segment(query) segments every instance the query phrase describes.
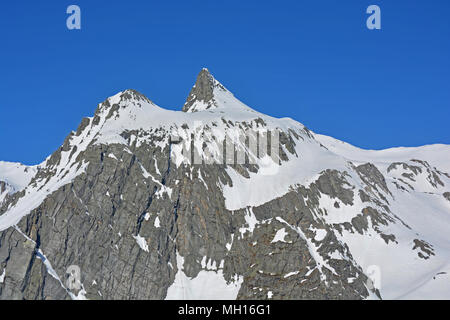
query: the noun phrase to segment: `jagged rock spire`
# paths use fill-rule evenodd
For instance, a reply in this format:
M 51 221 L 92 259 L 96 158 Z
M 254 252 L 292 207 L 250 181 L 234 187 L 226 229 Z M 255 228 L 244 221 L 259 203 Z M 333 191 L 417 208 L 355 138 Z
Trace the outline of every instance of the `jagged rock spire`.
M 215 106 L 214 96 L 214 92 L 215 88 L 219 88 L 225 91 L 226 90 L 211 74 L 205 67 L 200 72 L 197 77 L 196 83 L 191 90 L 189 95 L 182 109 L 183 112 L 193 112 L 210 109 L 210 108 Z

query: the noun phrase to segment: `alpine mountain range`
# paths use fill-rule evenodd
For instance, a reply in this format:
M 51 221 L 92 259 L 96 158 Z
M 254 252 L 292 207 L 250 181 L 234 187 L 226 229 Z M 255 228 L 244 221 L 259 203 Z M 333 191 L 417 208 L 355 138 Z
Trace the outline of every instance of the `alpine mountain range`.
M 136 90 L 125 90 L 99 104 L 93 116 L 82 119 L 77 129 L 69 134 L 60 148 L 39 165 L 27 166 L 18 163 L 0 162 L 0 299 L 366 299 L 450 299 L 450 145 L 440 145 L 380 150 L 364 150 L 333 138 L 315 133 L 300 123 L 288 118 L 279 119 L 257 112 L 240 101 L 204 68 L 200 73 L 181 111 L 164 110 Z M 233 148 L 227 147 L 225 140 L 232 136 Z M 187 154 L 200 157 L 201 161 L 194 162 Z M 254 134 L 254 144 L 248 132 Z

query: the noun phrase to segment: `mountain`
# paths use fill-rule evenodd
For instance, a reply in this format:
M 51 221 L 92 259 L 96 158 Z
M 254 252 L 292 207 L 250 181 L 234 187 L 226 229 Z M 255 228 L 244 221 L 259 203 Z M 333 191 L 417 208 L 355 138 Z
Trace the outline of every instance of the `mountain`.
M 61 147 L 40 164 L 28 170 L 33 174 L 0 202 L 0 299 L 383 299 L 450 298 L 450 241 L 447 236 L 450 229 L 450 146 L 441 145 L 373 151 L 363 150 L 329 137 L 317 134 L 292 119 L 278 119 L 259 113 L 241 102 L 206 70 L 202 69 L 181 111 L 164 110 L 135 90 L 123 91 L 99 104 L 93 117 L 84 118 L 77 129 L 69 134 Z

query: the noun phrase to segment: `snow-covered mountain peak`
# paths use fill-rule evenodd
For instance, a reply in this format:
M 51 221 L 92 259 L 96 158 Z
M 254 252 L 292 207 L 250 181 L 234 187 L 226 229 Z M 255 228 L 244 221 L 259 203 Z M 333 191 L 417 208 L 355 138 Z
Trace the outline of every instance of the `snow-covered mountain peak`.
M 291 128 L 296 131 L 305 129 L 303 125 L 289 118 L 277 119 L 260 113 L 252 109 L 240 101 L 228 90 L 212 76 L 208 69 L 204 68 L 200 72 L 183 110 L 177 111 L 168 110 L 158 106 L 145 96 L 133 89 L 128 89 L 108 98 L 103 102 L 99 104 L 93 118 L 84 118 L 78 129 L 69 138 L 68 142 L 73 146 L 76 141 L 72 141 L 73 136 L 79 137 L 80 141 L 87 141 L 85 135 L 87 135 L 97 143 L 109 144 L 114 143 L 124 143 L 123 136 L 130 132 L 141 132 L 140 137 L 151 135 L 158 128 L 171 133 L 179 134 L 179 130 L 193 129 L 201 127 L 214 128 L 222 132 L 229 131 L 240 124 L 247 128 L 259 128 L 263 130 L 280 129 L 286 132 Z
M 131 104 L 137 104 L 142 105 L 142 103 L 153 104 L 146 96 L 137 91 L 133 89 L 127 89 L 116 94 L 108 98 L 103 102 L 99 104 L 95 114 L 101 116 L 99 115 L 103 113 L 111 114 L 118 110 L 126 107 Z
M 247 106 L 234 97 L 235 96 L 218 81 L 213 76 L 207 68 L 203 68 L 198 75 L 195 83 L 181 111 L 190 113 L 195 112 L 223 108 L 231 109 L 253 110 Z
M 214 100 L 214 93 L 216 86 L 220 90 L 227 91 L 211 74 L 207 68 L 203 68 L 198 75 L 195 83 L 183 107 L 182 111 L 187 112 L 193 112 L 205 110 L 216 107 Z
M 0 298 L 79 298 L 80 294 L 87 299 L 237 298 L 244 299 L 283 299 L 448 298 L 450 274 L 449 212 L 450 208 L 450 146 L 442 145 L 372 151 L 363 150 L 333 138 L 313 133 L 298 122 L 288 118 L 278 119 L 260 113 L 246 106 L 212 76 L 207 69 L 202 69 L 182 111 L 163 109 L 135 90 L 125 90 L 100 103 L 93 117 L 84 118 L 76 130 L 69 133 L 62 146 L 37 167 L 0 162 L 0 273 L 5 281 L 0 284 Z M 73 263 L 80 267 L 83 277 L 83 291 L 67 291 L 60 278 Z M 122 264 L 123 260 L 137 270 L 146 270 L 144 278 Z M 31 277 L 41 282 L 38 287 L 22 281 Z M 124 274 L 118 283 L 111 275 Z

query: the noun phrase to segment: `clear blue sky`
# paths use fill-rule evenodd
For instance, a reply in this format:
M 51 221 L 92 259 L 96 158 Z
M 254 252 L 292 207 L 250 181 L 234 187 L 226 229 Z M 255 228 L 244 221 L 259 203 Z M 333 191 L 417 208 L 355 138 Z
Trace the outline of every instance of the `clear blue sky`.
M 397 146 L 414 146 L 436 143 L 450 143 L 450 1 L 446 0 L 349 0 L 267 1 L 257 0 L 151 1 L 62 0 L 56 1 L 3 1 L 0 10 L 0 160 L 37 164 L 59 147 L 68 133 L 76 129 L 83 116 L 92 116 L 98 103 L 121 90 L 133 88 L 143 93 L 160 106 L 180 110 L 200 68 L 206 67 L 242 101 L 259 111 L 278 117 L 288 116 L 301 122 L 314 131 L 332 136 L 360 147 L 376 149 Z M 71 4 L 80 5 L 82 12 L 82 30 L 70 32 L 66 27 L 66 7 Z M 382 31 L 371 31 L 366 28 L 366 8 L 371 4 L 380 5 L 382 13 Z

